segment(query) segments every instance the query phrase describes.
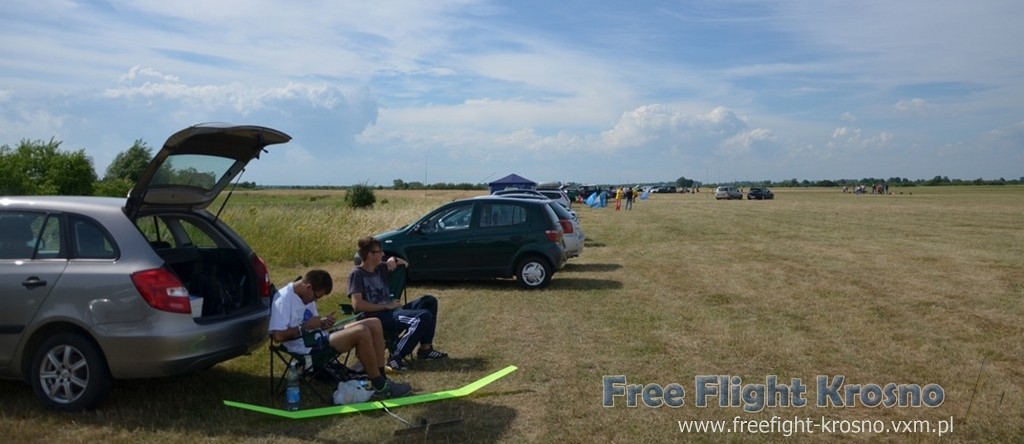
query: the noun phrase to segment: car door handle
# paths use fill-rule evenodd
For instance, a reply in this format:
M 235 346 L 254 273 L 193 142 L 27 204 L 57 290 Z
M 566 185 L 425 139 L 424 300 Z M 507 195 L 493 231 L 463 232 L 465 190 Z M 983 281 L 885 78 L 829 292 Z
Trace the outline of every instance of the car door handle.
M 22 282 L 22 285 L 29 289 L 33 288 L 47 285 L 47 281 L 42 280 L 35 276 L 32 276 Z

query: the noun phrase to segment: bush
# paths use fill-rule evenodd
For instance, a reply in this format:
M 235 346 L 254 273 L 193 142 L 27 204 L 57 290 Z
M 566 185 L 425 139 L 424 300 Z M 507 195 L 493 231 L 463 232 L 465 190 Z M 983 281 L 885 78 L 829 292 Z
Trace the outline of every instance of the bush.
M 344 200 L 351 208 L 365 208 L 372 207 L 376 201 L 376 197 L 372 189 L 364 184 L 360 185 L 355 185 L 350 188 L 346 194 Z

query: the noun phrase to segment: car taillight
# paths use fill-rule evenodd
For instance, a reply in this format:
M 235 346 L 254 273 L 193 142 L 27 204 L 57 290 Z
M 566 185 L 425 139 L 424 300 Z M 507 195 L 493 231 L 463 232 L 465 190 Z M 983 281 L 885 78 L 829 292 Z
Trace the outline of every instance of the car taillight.
M 271 296 L 271 281 L 266 263 L 257 255 L 254 252 L 251 256 L 252 264 L 257 276 L 257 293 L 260 297 L 269 299 Z
M 175 313 L 191 314 L 191 306 L 188 291 L 177 277 L 170 271 L 164 268 L 136 272 L 131 275 L 132 281 L 146 302 L 155 309 Z
M 563 229 L 564 234 L 573 234 L 573 227 L 571 221 L 563 219 L 560 219 L 559 221 Z
M 548 229 L 550 230 L 545 230 L 545 234 L 547 239 L 551 242 L 557 243 L 561 241 L 563 233 L 562 230 Z

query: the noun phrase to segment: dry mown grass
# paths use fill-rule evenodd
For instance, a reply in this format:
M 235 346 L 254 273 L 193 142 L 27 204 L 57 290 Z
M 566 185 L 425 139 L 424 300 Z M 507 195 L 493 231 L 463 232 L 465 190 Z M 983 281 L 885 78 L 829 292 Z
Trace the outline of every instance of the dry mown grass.
M 463 425 L 431 435 L 439 441 L 583 442 L 593 438 L 613 442 L 696 440 L 709 442 L 783 440 L 782 434 L 748 435 L 679 434 L 677 421 L 695 419 L 759 419 L 803 417 L 849 420 L 933 420 L 955 418 L 955 431 L 942 440 L 1010 442 L 1024 439 L 1024 348 L 1021 344 L 1024 316 L 1024 193 L 1019 187 L 907 188 L 902 195 L 857 197 L 829 190 L 776 190 L 776 201 L 716 201 L 708 195 L 655 195 L 630 211 L 578 208 L 588 240 L 583 256 L 570 262 L 545 292 L 520 292 L 512 281 L 413 284 L 411 292 L 437 294 L 443 304 L 437 344 L 453 354 L 452 360 L 420 366 L 405 378 L 423 392 L 459 386 L 512 363 L 521 369 L 470 398 L 398 409 L 404 418 L 464 418 Z M 122 382 L 98 412 L 59 416 L 40 411 L 26 386 L 4 381 L 0 426 L 14 441 L 227 441 L 270 442 L 312 440 L 347 442 L 385 442 L 400 423 L 379 413 L 296 422 L 281 421 L 219 406 L 221 398 L 267 403 L 266 351 L 197 374 L 159 380 Z M 384 192 L 374 210 L 352 211 L 342 207 L 340 192 L 262 192 L 235 195 L 224 215 L 270 263 L 276 282 L 284 282 L 310 267 L 326 267 L 336 278 L 338 289 L 324 304 L 340 303 L 356 237 L 403 225 L 444 201 L 476 192 Z M 761 413 L 744 413 L 741 408 L 694 407 L 693 378 L 705 374 L 737 375 L 746 383 L 763 383 L 769 374 L 784 382 L 800 377 L 809 386 L 807 408 L 767 408 Z M 940 408 L 815 407 L 815 376 L 842 374 L 850 384 L 889 383 L 940 384 L 946 395 Z M 602 375 L 626 375 L 630 383 L 680 383 L 688 392 L 681 408 L 602 408 Z M 810 441 L 852 439 L 923 442 L 936 440 L 934 433 L 876 435 L 796 435 L 786 440 Z

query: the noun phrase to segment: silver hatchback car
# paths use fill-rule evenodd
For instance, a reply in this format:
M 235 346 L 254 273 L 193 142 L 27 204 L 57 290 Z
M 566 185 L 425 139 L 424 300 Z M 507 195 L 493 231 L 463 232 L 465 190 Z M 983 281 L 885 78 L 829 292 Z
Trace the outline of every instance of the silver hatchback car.
M 94 408 L 109 393 L 114 379 L 162 377 L 206 368 L 252 351 L 266 340 L 271 288 L 267 266 L 235 231 L 206 209 L 215 198 L 268 145 L 289 142 L 289 135 L 265 127 L 204 124 L 181 130 L 170 137 L 126 198 L 50 196 L 0 196 L 0 377 L 27 380 L 45 407 L 63 412 Z
M 743 195 L 737 188 L 730 186 L 721 186 L 716 189 L 715 196 L 717 200 L 729 200 L 736 199 L 743 200 Z

